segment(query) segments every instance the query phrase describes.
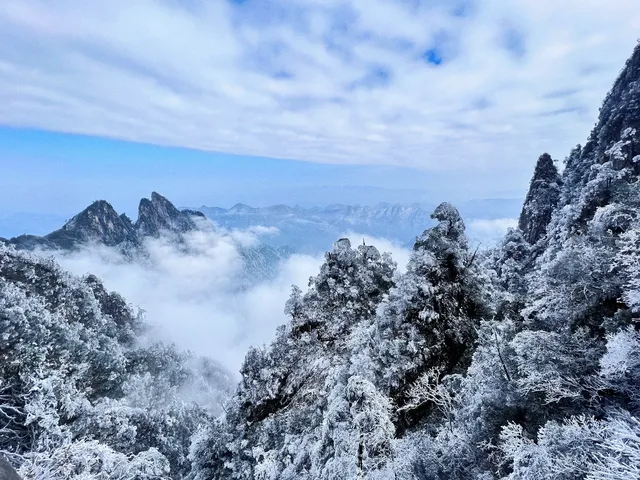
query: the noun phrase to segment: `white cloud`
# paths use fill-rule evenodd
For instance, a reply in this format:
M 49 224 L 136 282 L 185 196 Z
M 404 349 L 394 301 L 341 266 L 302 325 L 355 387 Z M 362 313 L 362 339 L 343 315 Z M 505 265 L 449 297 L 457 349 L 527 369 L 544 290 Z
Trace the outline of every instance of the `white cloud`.
M 583 142 L 605 94 L 635 44 L 640 25 L 637 0 L 501 0 L 491 1 L 313 0 L 245 1 L 239 6 L 228 1 L 124 0 L 85 2 L 78 0 L 3 0 L 0 21 L 0 89 L 4 93 L 0 108 L 0 123 L 218 151 L 325 162 L 409 165 L 435 169 L 480 169 L 500 167 L 512 171 L 527 170 L 543 150 L 562 158 L 576 142 Z M 444 60 L 440 66 L 430 65 L 419 57 L 429 49 Z
M 517 219 L 509 218 L 501 218 L 499 219 L 473 219 L 468 222 L 468 229 L 467 234 L 472 241 L 493 243 L 503 238 L 508 229 L 517 227 L 518 222 Z
M 232 236 L 224 233 L 198 231 L 185 235 L 186 244 L 180 247 L 166 239 L 147 239 L 145 246 L 146 256 L 134 262 L 123 256 L 116 249 L 94 245 L 77 252 L 50 251 L 41 253 L 54 256 L 64 268 L 78 275 L 93 273 L 101 279 L 109 290 L 117 291 L 129 302 L 145 310 L 147 319 L 158 328 L 160 338 L 196 352 L 214 358 L 236 373 L 249 346 L 269 343 L 273 338 L 277 327 L 287 321 L 283 308 L 294 283 L 304 290 L 307 286 L 309 277 L 317 274 L 323 258 L 295 254 L 280 264 L 276 277 L 241 289 L 239 276 L 243 274 L 243 262 L 240 251 L 241 244 Z
M 143 309 L 148 321 L 155 325 L 160 339 L 215 359 L 233 372 L 237 372 L 249 347 L 271 343 L 277 328 L 287 322 L 284 307 L 294 284 L 306 291 L 310 276 L 316 276 L 324 259 L 323 254 L 311 255 L 295 254 L 280 262 L 275 277 L 247 285 L 241 279 L 245 267 L 241 253 L 244 244 L 228 232 L 211 230 L 191 232 L 185 235 L 185 244 L 179 245 L 167 238 L 145 239 L 144 254 L 135 260 L 121 254 L 118 249 L 97 245 L 90 245 L 78 251 L 40 251 L 41 255 L 55 257 L 62 267 L 77 275 L 94 274 L 101 279 L 108 290 L 116 291 L 132 304 Z M 355 249 L 364 240 L 369 245 L 374 245 L 382 252 L 391 252 L 399 271 L 405 271 L 410 251 L 391 241 L 357 233 L 348 233 Z
M 244 247 L 250 247 L 254 246 L 258 243 L 261 236 L 274 236 L 279 234 L 279 230 L 277 227 L 257 226 L 251 226 L 244 230 L 234 229 L 228 232 L 231 237 L 240 245 Z

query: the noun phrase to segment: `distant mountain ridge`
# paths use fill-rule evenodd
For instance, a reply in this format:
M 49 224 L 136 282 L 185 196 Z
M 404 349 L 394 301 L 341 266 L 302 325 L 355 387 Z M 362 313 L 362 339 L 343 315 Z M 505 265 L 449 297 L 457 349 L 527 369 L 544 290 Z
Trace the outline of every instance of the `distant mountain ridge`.
M 145 240 L 163 237 L 171 239 L 175 245 L 184 245 L 185 234 L 197 231 L 211 231 L 215 228 L 200 211 L 176 208 L 167 198 L 153 191 L 150 199 L 144 198 L 140 200 L 137 219 L 134 223 L 126 214 L 119 214 L 110 203 L 104 200 L 97 200 L 69 220 L 60 228 L 44 236 L 22 235 L 8 239 L 0 238 L 0 243 L 10 244 L 20 250 L 50 250 L 73 251 L 90 244 L 94 244 L 117 248 L 132 259 L 144 252 Z M 290 256 L 293 250 L 285 246 L 275 247 L 263 244 L 250 246 L 236 246 L 243 260 L 243 280 L 238 280 L 241 285 L 250 284 L 274 277 L 282 260 Z M 225 231 L 219 235 L 226 235 Z
M 264 207 L 254 207 L 239 203 L 228 209 L 204 206 L 192 209 L 200 212 L 221 227 L 229 229 L 243 229 L 258 225 L 277 228 L 280 234 L 264 239 L 265 243 L 274 246 L 292 246 L 301 251 L 314 252 L 328 250 L 335 240 L 347 232 L 356 232 L 389 239 L 408 246 L 413 244 L 417 233 L 434 224 L 430 216 L 435 206 L 414 204 L 410 205 L 383 203 L 372 206 L 333 204 L 323 207 L 303 207 L 280 204 Z M 517 218 L 522 203 L 521 199 L 483 199 L 469 201 L 462 204 L 460 210 L 465 218 Z

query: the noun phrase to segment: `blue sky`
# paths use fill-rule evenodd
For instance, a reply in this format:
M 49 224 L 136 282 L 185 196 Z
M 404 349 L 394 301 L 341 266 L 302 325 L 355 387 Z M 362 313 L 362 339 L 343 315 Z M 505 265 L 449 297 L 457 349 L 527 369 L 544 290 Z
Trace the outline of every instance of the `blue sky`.
M 291 204 L 404 202 L 523 195 L 536 159 L 544 150 L 561 160 L 575 143 L 583 142 L 596 118 L 599 105 L 635 45 L 640 23 L 637 0 L 458 0 L 114 0 L 106 3 L 74 0 L 3 0 L 0 18 L 0 216 L 22 211 L 61 214 L 74 213 L 96 198 L 108 198 L 119 210 L 134 213 L 139 198 L 156 189 L 180 205 Z
M 0 216 L 20 212 L 31 212 L 67 215 L 77 212 L 93 200 L 106 198 L 119 210 L 135 217 L 138 200 L 154 190 L 161 192 L 180 206 L 218 206 L 229 207 L 238 202 L 259 206 L 283 203 L 306 205 L 324 205 L 332 203 L 349 203 L 372 204 L 384 201 L 396 203 L 433 203 L 444 199 L 459 200 L 482 197 L 488 193 L 485 184 L 491 180 L 493 172 L 485 172 L 484 182 L 478 182 L 479 176 L 472 179 L 443 170 L 431 171 L 423 169 L 385 165 L 330 164 L 217 153 L 177 147 L 168 147 L 97 137 L 18 128 L 0 127 L 4 176 L 0 180 Z M 492 196 L 511 198 L 520 194 L 520 187 L 528 181 L 529 172 L 525 172 L 518 186 L 499 186 L 491 191 Z

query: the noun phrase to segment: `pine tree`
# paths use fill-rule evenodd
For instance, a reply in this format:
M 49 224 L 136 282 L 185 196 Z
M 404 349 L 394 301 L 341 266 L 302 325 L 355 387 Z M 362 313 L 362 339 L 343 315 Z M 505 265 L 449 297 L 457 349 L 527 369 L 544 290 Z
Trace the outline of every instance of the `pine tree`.
M 438 368 L 443 375 L 463 371 L 470 361 L 475 337 L 475 325 L 489 313 L 475 252 L 469 252 L 467 239 L 464 232 L 464 224 L 457 210 L 449 204 L 443 203 L 433 212 L 433 218 L 439 221 L 438 225 L 425 231 L 421 237 L 417 239 L 405 273 L 391 292 L 383 312 L 376 321 L 378 344 L 376 354 L 379 364 L 379 385 L 400 408 L 406 404 L 408 387 L 423 373 L 430 368 Z M 414 411 L 405 409 L 396 424 L 401 430 L 414 424 L 424 415 L 430 405 L 424 405 Z

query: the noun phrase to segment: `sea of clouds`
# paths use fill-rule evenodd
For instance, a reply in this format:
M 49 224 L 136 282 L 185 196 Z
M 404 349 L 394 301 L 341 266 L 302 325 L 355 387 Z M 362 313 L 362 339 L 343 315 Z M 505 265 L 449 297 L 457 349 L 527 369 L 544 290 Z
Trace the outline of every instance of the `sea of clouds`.
M 313 255 L 294 254 L 279 262 L 274 276 L 254 282 L 247 277 L 242 250 L 259 245 L 261 236 L 278 234 L 273 228 L 252 227 L 246 230 L 225 231 L 221 230 L 196 231 L 184 235 L 184 243 L 176 243 L 173 238 L 145 239 L 143 254 L 133 259 L 115 248 L 93 245 L 72 252 L 50 251 L 39 253 L 55 257 L 62 267 L 77 275 L 94 274 L 103 281 L 107 289 L 118 292 L 131 304 L 144 310 L 147 320 L 155 326 L 160 340 L 173 342 L 178 346 L 215 359 L 232 372 L 237 372 L 249 347 L 267 344 L 273 339 L 277 327 L 285 323 L 284 305 L 290 294 L 292 284 L 306 290 L 310 276 L 317 275 L 324 256 L 324 251 Z M 410 252 L 391 241 L 356 233 L 345 234 L 350 238 L 354 247 L 360 244 L 375 245 L 382 251 L 390 251 L 400 270 L 405 268 Z
M 94 274 L 103 281 L 107 289 L 118 292 L 131 304 L 144 310 L 147 320 L 154 325 L 159 339 L 212 358 L 232 372 L 237 372 L 249 347 L 267 344 L 273 339 L 277 327 L 287 322 L 284 306 L 294 284 L 306 291 L 310 277 L 316 275 L 324 259 L 324 250 L 313 254 L 294 254 L 280 260 L 273 273 L 267 276 L 247 272 L 247 264 L 243 252 L 259 245 L 266 236 L 279 235 L 275 227 L 252 226 L 242 230 L 226 230 L 209 226 L 186 234 L 182 243 L 171 237 L 145 238 L 141 255 L 125 255 L 120 249 L 97 245 L 88 245 L 76 251 L 47 251 L 38 253 L 53 257 L 67 270 L 76 275 Z M 346 232 L 341 236 L 349 239 L 355 249 L 360 244 L 374 245 L 382 252 L 390 252 L 400 272 L 405 272 L 411 249 L 397 241 L 355 232 Z M 503 235 L 506 229 L 515 225 L 515 219 L 482 220 L 476 219 L 468 222 L 468 232 L 472 244 L 490 244 Z

